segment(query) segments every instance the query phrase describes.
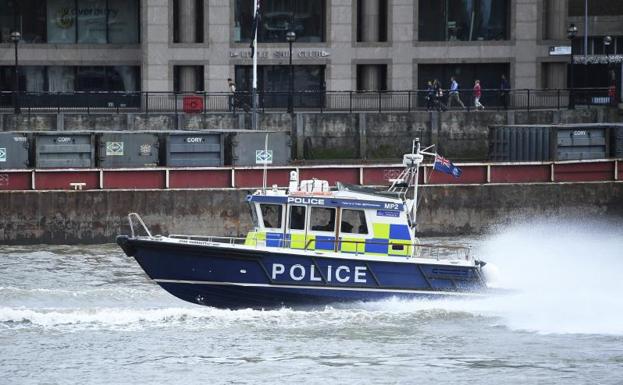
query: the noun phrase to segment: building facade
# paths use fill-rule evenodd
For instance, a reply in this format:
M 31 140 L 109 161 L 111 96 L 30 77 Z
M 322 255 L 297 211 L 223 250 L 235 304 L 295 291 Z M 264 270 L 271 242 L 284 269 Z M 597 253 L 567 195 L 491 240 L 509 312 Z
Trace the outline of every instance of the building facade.
M 475 79 L 480 79 L 484 88 L 499 88 L 501 75 L 508 77 L 511 88 L 565 88 L 569 85 L 567 27 L 574 22 L 579 30 L 573 45 L 575 54 L 584 54 L 584 0 L 262 0 L 259 58 L 259 89 L 267 91 L 286 91 L 289 83 L 289 46 L 285 38 L 286 31 L 294 31 L 298 37 L 293 44 L 294 86 L 296 90 L 409 90 L 425 88 L 428 80 L 439 79 L 446 89 L 452 75 L 459 81 L 461 88 L 471 88 Z M 11 31 L 20 30 L 22 39 L 19 45 L 19 86 L 21 91 L 40 92 L 106 91 L 189 92 L 228 92 L 226 79 L 234 78 L 239 89 L 249 89 L 251 76 L 251 53 L 249 45 L 253 21 L 253 0 L 0 0 L 0 91 L 11 91 L 14 86 L 14 46 L 10 39 Z M 619 0 L 589 0 L 589 34 L 587 55 L 618 57 L 623 54 L 623 2 Z M 606 86 L 613 75 L 620 84 L 620 64 L 612 64 L 577 72 L 575 85 Z M 602 45 L 605 34 L 614 37 L 611 46 Z M 599 76 L 589 75 L 598 70 Z

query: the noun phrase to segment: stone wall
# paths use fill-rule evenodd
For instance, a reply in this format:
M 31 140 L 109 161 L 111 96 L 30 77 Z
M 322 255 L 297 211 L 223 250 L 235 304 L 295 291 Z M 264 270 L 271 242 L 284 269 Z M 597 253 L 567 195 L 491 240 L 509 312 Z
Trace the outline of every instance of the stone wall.
M 139 213 L 154 234 L 181 233 L 205 235 L 243 236 L 251 227 L 250 216 L 244 199 L 248 191 L 225 189 L 213 190 L 79 191 L 44 191 L 0 192 L 0 244 L 25 244 L 48 243 L 64 244 L 113 242 L 117 234 L 128 234 L 127 215 L 130 211 Z M 623 182 L 524 184 L 441 186 L 424 186 L 421 190 L 422 195 L 421 208 L 418 214 L 418 230 L 421 235 L 451 235 L 483 233 L 495 226 L 522 220 L 557 217 L 576 218 L 598 218 L 611 217 L 623 222 Z
M 395 159 L 410 151 L 412 138 L 419 137 L 424 144 L 437 143 L 440 153 L 459 161 L 488 159 L 488 129 L 492 125 L 579 123 L 607 123 L 620 122 L 621 118 L 617 110 L 606 108 L 589 108 L 572 110 L 500 111 L 463 112 L 465 111 L 392 113 L 321 113 L 303 112 L 292 115 L 281 113 L 264 113 L 260 115 L 259 126 L 263 129 L 293 132 L 293 158 L 301 160 L 362 159 Z M 21 115 L 16 118 L 14 114 L 0 114 L 0 131 L 61 131 L 84 130 L 99 131 L 122 130 L 134 131 L 191 130 L 225 130 L 250 129 L 251 121 L 249 114 L 242 113 L 235 115 L 229 113 L 192 115 L 123 113 L 119 114 L 76 114 L 60 113 L 54 114 Z

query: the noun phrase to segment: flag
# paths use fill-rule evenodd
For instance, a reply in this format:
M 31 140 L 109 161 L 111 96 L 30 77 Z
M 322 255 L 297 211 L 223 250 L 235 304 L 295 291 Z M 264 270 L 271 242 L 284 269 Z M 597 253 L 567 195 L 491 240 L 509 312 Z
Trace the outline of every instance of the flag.
M 437 171 L 452 175 L 456 178 L 460 177 L 462 171 L 459 167 L 455 166 L 452 162 L 438 155 L 435 155 L 435 160 L 433 168 Z
M 255 45 L 256 38 L 258 37 L 258 31 L 261 24 L 261 14 L 260 9 L 261 9 L 260 5 L 261 1 L 257 0 L 257 8 L 255 9 L 252 28 L 252 37 L 250 46 L 251 50 L 251 58 L 253 58 L 254 57 L 256 48 Z

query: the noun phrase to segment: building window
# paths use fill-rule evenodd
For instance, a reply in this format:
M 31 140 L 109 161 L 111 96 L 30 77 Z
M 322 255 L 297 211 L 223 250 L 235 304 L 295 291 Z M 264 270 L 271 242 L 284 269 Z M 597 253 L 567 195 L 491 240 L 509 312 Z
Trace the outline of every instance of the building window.
M 140 91 L 140 68 L 135 66 L 22 66 L 20 70 L 20 77 L 19 81 L 20 91 L 33 92 L 56 92 L 54 93 L 81 91 L 102 91 L 135 92 Z M 0 89 L 7 90 L 13 90 L 14 70 L 12 66 L 2 66 L 0 70 Z
M 601 0 L 597 1 L 588 1 L 588 12 L 589 16 L 604 16 L 623 15 L 623 2 L 620 0 Z M 585 12 L 585 0 L 569 0 L 569 16 L 573 17 L 584 16 Z
M 203 66 L 188 66 L 185 65 L 181 66 L 174 66 L 174 92 L 193 92 L 204 91 L 204 85 Z
M 22 1 L 10 0 L 0 0 L 0 41 L 5 42 L 10 41 L 9 34 L 15 29 L 20 30 L 24 43 L 64 43 L 71 44 L 76 43 L 99 44 L 111 43 L 120 44 L 135 44 L 139 42 L 139 0 L 26 0 Z
M 616 54 L 619 55 L 623 54 L 623 36 L 613 36 L 613 41 L 607 49 L 604 43 L 604 36 L 589 36 L 588 39 L 587 55 L 612 55 Z M 585 46 L 583 37 L 578 37 L 573 40 L 573 55 L 583 55 Z
M 357 0 L 357 42 L 387 42 L 388 14 L 388 0 Z
M 293 99 L 294 107 L 320 107 L 324 101 L 325 79 L 325 66 L 313 65 L 295 65 L 293 72 L 294 90 Z M 289 83 L 289 66 L 285 65 L 278 66 L 258 66 L 258 91 L 260 94 L 260 107 L 285 107 L 288 105 Z M 252 66 L 235 66 L 235 80 L 238 91 L 245 92 L 250 92 L 252 89 Z
M 510 13 L 509 0 L 475 0 L 471 1 L 455 0 L 419 0 L 419 41 L 451 41 L 455 40 L 464 41 L 507 40 L 509 36 Z
M 387 64 L 364 64 L 362 65 L 357 65 L 357 91 L 387 91 Z
M 204 43 L 204 0 L 173 0 L 173 43 Z
M 258 42 L 286 42 L 285 36 L 286 32 L 292 30 L 297 34 L 297 42 L 325 42 L 325 0 L 294 0 L 288 1 L 268 0 L 262 2 L 262 12 L 261 23 L 258 29 Z M 253 0 L 235 0 L 234 42 L 250 42 L 252 38 L 253 16 Z
M 439 80 L 442 89 L 446 90 L 450 88 L 451 77 L 454 76 L 459 85 L 460 97 L 467 106 L 472 98 L 472 90 L 476 79 L 480 81 L 482 92 L 482 96 L 480 100 L 483 105 L 496 106 L 500 104 L 499 92 L 501 81 L 501 76 L 504 75 L 510 82 L 509 71 L 510 67 L 508 63 L 475 63 L 471 64 L 425 64 L 418 65 L 418 90 L 426 90 L 428 81 Z M 418 102 L 420 106 L 425 106 L 425 102 L 426 92 L 421 92 L 418 96 Z

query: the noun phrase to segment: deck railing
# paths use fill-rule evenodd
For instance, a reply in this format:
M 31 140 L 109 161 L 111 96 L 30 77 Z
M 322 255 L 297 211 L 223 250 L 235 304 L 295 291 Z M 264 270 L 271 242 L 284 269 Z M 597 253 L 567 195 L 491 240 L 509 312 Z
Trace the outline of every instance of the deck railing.
M 186 93 L 164 92 L 77 92 L 67 93 L 45 92 L 21 92 L 1 91 L 0 96 L 0 110 L 13 111 L 16 106 L 24 113 L 51 112 L 98 113 L 111 113 L 134 112 L 150 114 L 215 113 L 229 112 L 233 113 L 249 111 L 251 104 L 251 95 L 247 92 L 204 92 Z M 472 89 L 461 89 L 459 95 L 466 108 L 455 103 L 450 107 L 448 90 L 439 98 L 429 98 L 428 90 L 380 91 L 296 91 L 292 94 L 294 112 L 404 112 L 434 110 L 475 110 Z M 511 109 L 516 110 L 549 109 L 566 109 L 573 106 L 613 105 L 617 103 L 617 99 L 608 88 L 579 88 L 575 89 L 513 89 L 503 92 L 497 89 L 483 89 L 480 101 L 487 110 Z M 283 112 L 287 111 L 289 92 L 259 92 L 259 111 Z

